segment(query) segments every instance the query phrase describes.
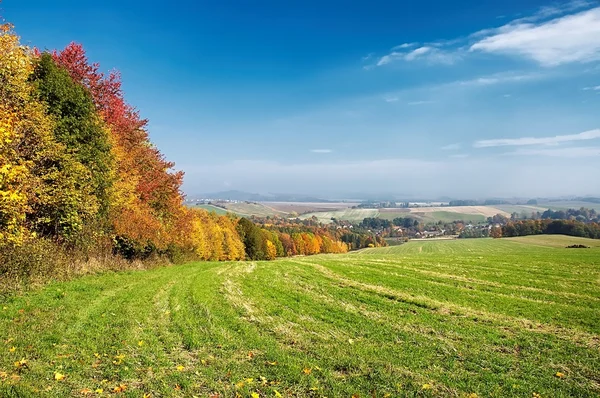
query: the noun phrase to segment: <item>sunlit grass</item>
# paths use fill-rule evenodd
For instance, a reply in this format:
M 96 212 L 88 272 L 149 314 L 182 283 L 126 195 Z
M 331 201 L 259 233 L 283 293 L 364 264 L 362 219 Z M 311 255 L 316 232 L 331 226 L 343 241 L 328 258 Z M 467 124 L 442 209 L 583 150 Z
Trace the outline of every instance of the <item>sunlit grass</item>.
M 171 396 L 256 397 L 299 396 L 330 397 L 465 396 L 530 397 L 535 393 L 543 397 L 592 396 L 600 395 L 600 248 L 564 249 L 574 239 L 559 237 L 509 240 L 416 241 L 398 247 L 366 250 L 357 253 L 290 258 L 272 262 L 199 263 L 145 271 L 108 274 L 57 284 L 0 303 L 0 397 L 40 396 Z

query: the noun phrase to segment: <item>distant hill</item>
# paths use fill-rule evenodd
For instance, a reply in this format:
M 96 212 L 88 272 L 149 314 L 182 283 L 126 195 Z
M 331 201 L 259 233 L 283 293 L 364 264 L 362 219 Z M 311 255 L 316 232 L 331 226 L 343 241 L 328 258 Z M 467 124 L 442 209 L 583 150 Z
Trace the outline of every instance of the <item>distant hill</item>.
M 236 190 L 229 190 L 220 192 L 203 194 L 198 196 L 204 199 L 219 199 L 243 201 L 264 202 L 264 201 L 283 202 L 319 202 L 326 203 L 330 202 L 329 200 L 305 195 L 270 193 L 265 195 Z

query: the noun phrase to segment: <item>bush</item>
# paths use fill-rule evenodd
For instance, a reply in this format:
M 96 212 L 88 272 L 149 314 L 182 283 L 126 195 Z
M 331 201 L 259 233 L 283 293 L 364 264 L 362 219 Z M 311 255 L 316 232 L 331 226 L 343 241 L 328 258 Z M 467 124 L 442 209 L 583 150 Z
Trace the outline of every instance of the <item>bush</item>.
M 66 280 L 81 275 L 106 271 L 117 271 L 129 269 L 145 269 L 169 262 L 163 258 L 152 261 L 129 261 L 121 257 L 115 256 L 109 251 L 97 251 L 93 253 L 71 250 L 49 239 L 37 238 L 28 241 L 22 245 L 6 245 L 0 246 L 0 295 L 8 294 L 21 291 L 53 281 Z

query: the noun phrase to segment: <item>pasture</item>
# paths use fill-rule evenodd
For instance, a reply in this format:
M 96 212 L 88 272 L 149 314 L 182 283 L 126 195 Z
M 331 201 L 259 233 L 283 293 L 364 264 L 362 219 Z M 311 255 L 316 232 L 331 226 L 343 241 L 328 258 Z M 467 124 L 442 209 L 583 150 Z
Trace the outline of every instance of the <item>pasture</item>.
M 202 263 L 84 277 L 0 300 L 0 397 L 128 396 L 177 397 L 510 397 L 588 397 L 600 395 L 600 241 L 558 236 L 537 236 L 524 238 L 435 241 L 412 241 L 401 246 L 363 250 L 347 254 L 288 258 L 270 262 Z M 586 244 L 590 249 L 565 249 L 572 243 Z
M 220 207 L 208 204 L 198 204 L 200 205 L 195 205 L 192 207 L 197 208 L 198 208 L 206 210 L 210 212 L 214 212 L 218 215 L 223 215 L 227 214 L 227 210 L 224 209 Z

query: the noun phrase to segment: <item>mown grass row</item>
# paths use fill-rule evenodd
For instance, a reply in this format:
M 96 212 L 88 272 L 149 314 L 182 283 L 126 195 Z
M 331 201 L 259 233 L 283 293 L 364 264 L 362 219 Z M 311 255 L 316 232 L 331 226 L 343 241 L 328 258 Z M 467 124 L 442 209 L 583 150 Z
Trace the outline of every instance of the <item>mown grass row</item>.
M 143 271 L 106 274 L 54 285 L 0 302 L 0 396 L 125 396 L 300 397 L 497 396 L 583 397 L 600 395 L 600 248 L 573 250 L 563 248 L 572 238 L 411 242 L 400 247 L 367 250 L 346 255 L 325 255 L 284 259 L 272 262 L 200 263 Z

